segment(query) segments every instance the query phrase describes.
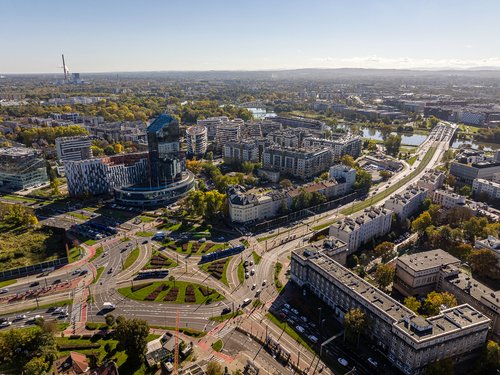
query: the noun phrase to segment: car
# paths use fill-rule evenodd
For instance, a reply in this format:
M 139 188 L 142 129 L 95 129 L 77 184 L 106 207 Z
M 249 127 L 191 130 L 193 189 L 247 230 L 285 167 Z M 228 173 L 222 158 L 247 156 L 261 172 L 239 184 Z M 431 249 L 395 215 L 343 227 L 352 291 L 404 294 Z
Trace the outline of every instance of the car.
M 265 278 L 262 282 L 262 286 L 265 286 L 267 284 L 267 280 Z
M 80 276 L 86 275 L 88 272 L 88 270 L 83 270 L 80 272 Z
M 23 314 L 19 314 L 21 315 L 16 315 L 13 320 L 16 321 L 18 321 L 23 320 L 27 318 L 27 316 Z
M 113 268 L 112 267 L 108 270 L 108 274 L 111 274 L 113 272 Z
M 243 307 L 249 304 L 252 300 L 250 298 L 246 298 L 245 300 L 244 298 L 242 305 Z
M 254 290 L 256 288 L 256 284 L 254 283 L 251 288 L 251 290 Z
M 305 330 L 302 326 L 298 325 L 295 327 L 298 332 L 303 333 L 305 332 Z
M 300 317 L 303 322 L 307 323 L 308 319 L 306 318 L 308 317 L 302 316 Z
M 243 264 L 244 267 L 247 267 L 249 263 L 246 259 Z
M 41 283 L 36 281 L 32 283 L 28 286 L 33 287 L 41 285 L 39 284 Z
M 367 359 L 370 364 L 375 367 L 379 366 L 378 365 L 378 362 L 372 358 L 370 357 Z
M 61 279 L 58 279 L 54 280 L 52 284 L 57 284 L 61 283 Z
M 260 295 L 261 291 L 262 290 L 258 289 L 255 294 L 255 297 L 258 297 Z
M 290 305 L 286 303 L 282 306 L 285 306 L 283 307 L 289 310 L 290 310 Z
M 74 270 L 71 274 L 72 275 L 76 275 L 80 273 L 82 271 L 79 269 Z
M 251 259 L 249 263 L 251 267 L 252 265 L 253 267 L 254 263 Z
M 291 317 L 290 316 L 287 320 L 287 322 L 291 325 L 295 324 L 296 323 L 295 319 L 294 319 Z
M 293 314 L 298 315 L 299 313 L 297 309 L 293 308 L 291 310 Z
M 347 360 L 343 358 L 339 357 L 338 360 L 339 363 L 343 366 L 347 367 L 349 364 Z
M 249 274 L 248 272 L 245 272 L 245 279 L 248 279 L 250 275 Z
M 290 311 L 288 309 L 284 308 L 280 311 L 285 314 L 289 314 Z
M 252 268 L 250 272 L 251 275 L 254 275 L 255 273 L 255 269 Z
M 318 338 L 317 337 L 313 335 L 309 335 L 308 338 L 311 342 L 316 343 L 318 342 Z
M 8 292 L 10 290 L 7 288 L 3 288 L 1 289 L 0 290 L 0 294 L 4 294 Z
M 10 327 L 8 326 L 12 325 L 12 322 L 7 320 L 8 321 L 5 321 L 1 323 L 0 324 L 0 328 Z
M 143 244 L 147 244 L 148 242 L 148 240 L 145 240 L 141 243 Z
M 226 307 L 222 309 L 222 313 L 221 313 L 222 315 L 227 314 L 231 312 L 231 308 L 230 307 Z
M 197 241 L 200 243 L 205 243 L 206 242 L 206 238 L 204 237 L 202 238 L 201 238 Z

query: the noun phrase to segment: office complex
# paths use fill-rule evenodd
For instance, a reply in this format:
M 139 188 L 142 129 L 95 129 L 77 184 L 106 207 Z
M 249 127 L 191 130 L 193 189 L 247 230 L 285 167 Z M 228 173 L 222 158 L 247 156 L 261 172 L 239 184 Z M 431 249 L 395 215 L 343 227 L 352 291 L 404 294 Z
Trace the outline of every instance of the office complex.
M 329 169 L 333 162 L 333 154 L 329 148 L 290 148 L 273 145 L 264 150 L 262 157 L 263 168 L 276 171 L 293 176 L 298 178 L 305 179 L 313 177 Z
M 48 181 L 46 162 L 35 150 L 22 147 L 10 147 L 6 148 L 0 148 L 0 187 L 6 191 L 17 191 L 33 187 L 37 185 L 47 183 Z
M 394 194 L 385 202 L 384 207 L 388 209 L 393 211 L 397 216 L 400 221 L 404 221 L 416 212 L 418 211 L 421 204 L 427 196 L 428 190 L 417 186 L 409 186 L 406 190 L 399 194 Z
M 89 159 L 92 157 L 91 146 L 91 139 L 87 136 L 75 136 L 73 137 L 60 137 L 55 140 L 55 145 L 58 159 L 63 162 L 70 161 L 75 161 Z
M 186 128 L 186 135 L 187 151 L 188 155 L 191 155 L 199 157 L 203 157 L 207 150 L 208 143 L 207 128 L 201 125 L 197 125 Z
M 472 185 L 475 178 L 478 179 L 492 180 L 494 175 L 500 172 L 500 154 L 497 150 L 493 158 L 487 157 L 483 151 L 469 150 L 462 150 L 456 157 L 456 161 L 450 163 L 450 174 L 454 175 L 459 183 L 462 184 Z
M 392 221 L 392 211 L 385 208 L 371 207 L 361 212 L 333 223 L 329 229 L 329 235 L 338 238 L 347 243 L 349 254 L 354 253 L 361 245 L 366 243 L 374 238 L 380 237 L 390 232 Z
M 426 365 L 448 357 L 463 360 L 467 358 L 466 354 L 470 354 L 481 349 L 486 341 L 491 320 L 468 304 L 442 310 L 438 315 L 426 318 L 418 315 L 335 261 L 324 250 L 314 251 L 306 248 L 293 251 L 291 261 L 291 280 L 307 292 L 311 292 L 332 308 L 334 318 L 343 321 L 345 315 L 350 309 L 359 308 L 364 312 L 370 322 L 370 328 L 365 331 L 392 363 L 407 375 L 422 374 Z
M 103 158 L 99 158 L 76 161 L 67 161 L 64 166 L 68 187 L 68 192 L 71 197 L 82 197 L 105 194 L 112 194 L 114 188 L 143 183 L 147 181 L 147 171 L 148 167 L 147 158 L 147 153 L 137 153 L 131 154 L 117 155 Z

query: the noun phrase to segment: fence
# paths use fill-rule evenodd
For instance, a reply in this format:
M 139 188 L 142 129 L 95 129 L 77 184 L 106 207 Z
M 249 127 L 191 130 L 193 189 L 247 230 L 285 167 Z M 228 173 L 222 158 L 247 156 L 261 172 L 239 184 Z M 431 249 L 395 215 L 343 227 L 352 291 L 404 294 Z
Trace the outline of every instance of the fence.
M 0 272 L 0 281 L 18 278 L 27 276 L 43 272 L 48 269 L 56 269 L 61 267 L 69 263 L 68 257 L 64 257 L 52 261 L 48 261 L 29 266 L 21 267 Z

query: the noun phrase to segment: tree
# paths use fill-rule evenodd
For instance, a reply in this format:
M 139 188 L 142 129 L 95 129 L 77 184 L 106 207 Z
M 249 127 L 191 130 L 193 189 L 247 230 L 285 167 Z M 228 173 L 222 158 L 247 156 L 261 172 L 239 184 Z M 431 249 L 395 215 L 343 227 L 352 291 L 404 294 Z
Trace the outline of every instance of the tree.
M 458 258 L 463 261 L 466 261 L 469 257 L 470 254 L 472 250 L 473 249 L 471 245 L 467 243 L 459 243 L 459 244 L 452 248 L 451 248 L 449 252 L 454 256 Z
M 115 319 L 114 315 L 110 314 L 107 314 L 105 318 L 106 324 L 108 327 L 112 327 L 115 323 Z
M 345 165 L 349 167 L 354 168 L 356 164 L 352 156 L 347 154 L 346 154 L 342 156 L 340 160 L 341 164 Z
M 101 148 L 95 145 L 93 145 L 91 146 L 92 156 L 95 157 L 99 157 L 104 155 L 104 150 Z
M 356 308 L 350 310 L 345 314 L 344 319 L 344 329 L 345 327 L 344 336 L 344 341 L 346 337 L 353 339 L 355 338 L 358 346 L 359 340 L 360 335 L 364 330 L 367 325 L 367 319 L 365 314 L 361 309 Z
M 213 159 L 213 153 L 214 152 L 210 151 L 206 153 L 206 158 L 208 161 L 212 161 Z
M 226 201 L 226 195 L 214 190 L 203 193 L 206 194 L 204 198 L 206 211 L 204 217 L 211 219 L 223 211 L 224 205 Z
M 432 224 L 432 220 L 431 216 L 428 211 L 425 211 L 416 218 L 412 223 L 412 228 L 413 230 L 421 233 L 425 231 L 427 227 L 428 227 Z
M 253 171 L 255 167 L 255 164 L 249 161 L 244 161 L 241 166 L 242 166 L 242 169 L 245 174 L 251 174 Z
M 493 374 L 500 366 L 500 346 L 497 342 L 489 340 L 486 345 L 482 356 L 481 357 L 481 361 L 479 366 L 482 374 Z
M 59 188 L 60 184 L 58 178 L 54 179 L 50 182 L 50 185 L 49 185 L 52 190 L 52 195 L 56 196 L 60 195 L 60 191 Z
M 464 185 L 459 189 L 459 193 L 462 195 L 469 197 L 470 196 L 472 191 L 470 186 Z
M 394 243 L 386 241 L 385 241 L 377 245 L 374 249 L 374 251 L 377 257 L 381 257 L 383 259 L 391 259 L 394 253 L 394 247 L 395 247 Z
M 353 188 L 356 190 L 367 190 L 371 187 L 372 183 L 372 178 L 370 173 L 366 171 L 361 168 L 356 168 L 356 179 Z
M 49 365 L 45 360 L 43 357 L 34 357 L 25 364 L 23 368 L 23 374 L 30 375 L 42 375 L 46 374 L 47 370 L 49 369 Z
M 211 361 L 212 362 L 208 362 L 206 370 L 207 375 L 221 375 L 223 374 L 223 370 L 221 365 L 219 362 Z
M 395 157 L 398 155 L 400 149 L 401 143 L 401 136 L 396 134 L 391 134 L 385 138 L 384 143 L 387 153 Z
M 430 364 L 425 367 L 424 375 L 453 375 L 454 373 L 453 366 L 453 362 L 451 358 L 446 358 Z
M 204 192 L 197 190 L 191 190 L 185 200 L 186 210 L 192 215 L 199 216 L 203 216 L 206 211 L 206 203 L 205 196 Z
M 323 180 L 328 180 L 329 178 L 329 173 L 326 171 L 324 172 L 320 175 L 320 179 Z
M 316 191 L 311 194 L 310 203 L 310 205 L 313 206 L 323 203 L 327 201 L 327 199 L 325 195 L 319 192 Z
M 451 294 L 447 292 L 441 292 L 431 291 L 427 296 L 423 303 L 422 307 L 427 316 L 432 316 L 437 315 L 440 311 L 440 307 L 443 305 L 448 308 L 453 307 L 457 305 L 457 301 L 455 297 Z
M 445 179 L 444 183 L 450 187 L 454 187 L 456 183 L 456 177 L 454 175 L 450 174 L 448 174 Z
M 143 363 L 147 344 L 147 337 L 149 333 L 149 327 L 146 321 L 134 318 L 132 319 L 121 321 L 117 324 L 115 331 L 115 336 L 118 341 L 120 346 L 124 348 L 129 359 L 134 363 Z
M 380 175 L 384 181 L 387 181 L 392 175 L 391 171 L 383 170 L 379 172 Z
M 417 313 L 421 306 L 421 302 L 418 301 L 415 297 L 411 296 L 404 299 L 404 305 L 416 313 Z
M 123 145 L 119 143 L 115 143 L 114 146 L 114 152 L 117 154 L 119 154 L 123 152 Z
M 472 250 L 468 258 L 470 264 L 473 271 L 483 276 L 491 277 L 496 278 L 495 268 L 497 263 L 497 259 L 495 254 L 492 250 L 488 249 L 481 249 L 477 250 Z
M 394 278 L 395 272 L 395 268 L 390 265 L 384 264 L 379 264 L 377 267 L 375 274 L 375 279 L 380 287 L 384 290 L 392 283 Z
M 117 154 L 116 153 L 114 147 L 111 145 L 109 145 L 105 147 L 104 150 L 105 155 L 109 156 Z
M 39 222 L 36 216 L 34 215 L 29 215 L 27 218 L 27 222 L 28 226 L 33 227 L 37 227 L 39 223 Z
M 292 182 L 288 179 L 284 179 L 279 182 L 279 183 L 281 187 L 281 188 L 286 189 L 292 187 Z

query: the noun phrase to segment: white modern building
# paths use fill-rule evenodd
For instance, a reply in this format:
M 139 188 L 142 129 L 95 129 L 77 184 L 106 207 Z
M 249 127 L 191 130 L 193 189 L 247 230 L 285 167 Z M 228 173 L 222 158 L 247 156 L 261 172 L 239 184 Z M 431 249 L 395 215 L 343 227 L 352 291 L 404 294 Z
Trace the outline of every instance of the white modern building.
M 17 191 L 43 184 L 48 182 L 47 169 L 46 162 L 40 154 L 33 149 L 21 147 L 7 147 L 5 148 L 0 148 L 0 184 L 2 190 L 11 191 Z
M 366 243 L 374 238 L 380 237 L 390 232 L 392 221 L 392 211 L 381 207 L 371 207 L 351 217 L 347 217 L 332 224 L 329 229 L 329 235 L 336 237 L 347 243 L 349 254 L 353 253 L 358 250 L 361 245 Z
M 397 216 L 400 221 L 404 221 L 416 212 L 417 212 L 421 204 L 427 196 L 428 190 L 424 188 L 416 186 L 409 186 L 405 191 L 400 194 L 394 194 L 385 202 L 384 207 L 388 209 L 393 211 Z
M 496 182 L 483 179 L 474 179 L 472 186 L 472 191 L 474 195 L 484 194 L 488 196 L 489 199 L 500 199 L 500 182 Z M 498 174 L 497 173 L 494 177 L 495 180 Z
M 452 208 L 458 206 L 464 206 L 466 202 L 466 197 L 447 190 L 435 190 L 432 195 L 432 199 L 433 203 L 438 204 L 447 209 Z
M 334 160 L 339 161 L 343 155 L 350 155 L 355 159 L 359 157 L 361 153 L 361 137 L 351 134 L 347 134 L 342 136 L 335 139 L 326 139 L 311 137 L 304 138 L 303 143 L 303 147 L 328 147 L 332 149 L 334 153 Z
M 92 158 L 91 145 L 91 141 L 90 137 L 86 136 L 75 136 L 73 137 L 62 137 L 56 138 L 55 143 L 56 150 L 58 159 L 63 162 L 70 161 L 76 161 L 88 159 Z
M 337 180 L 339 183 L 343 181 L 347 184 L 346 188 L 350 190 L 353 186 L 356 180 L 356 170 L 352 168 L 342 164 L 338 164 L 333 166 L 329 168 L 329 178 Z
M 199 157 L 203 157 L 207 150 L 208 142 L 207 127 L 200 125 L 195 125 L 187 128 L 186 132 L 187 154 Z

